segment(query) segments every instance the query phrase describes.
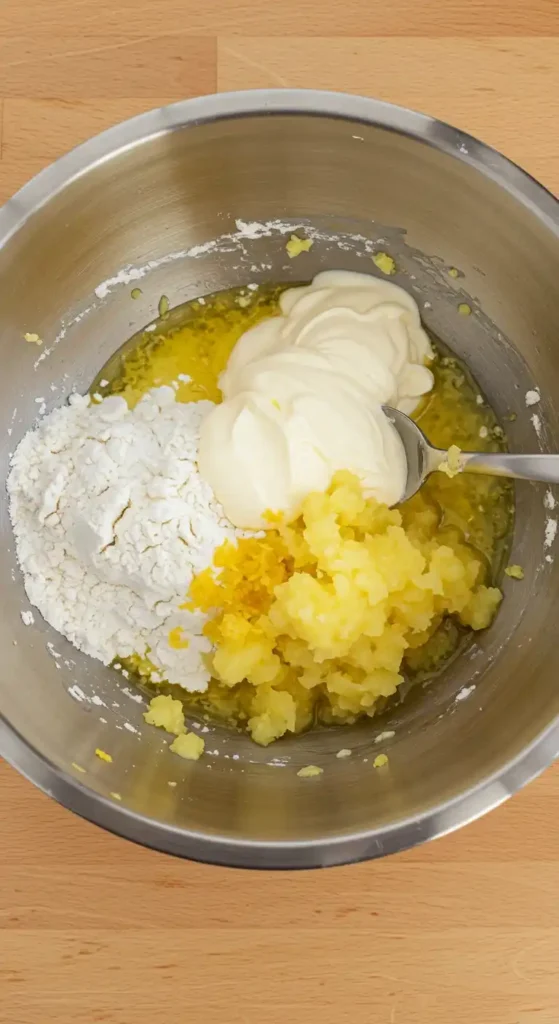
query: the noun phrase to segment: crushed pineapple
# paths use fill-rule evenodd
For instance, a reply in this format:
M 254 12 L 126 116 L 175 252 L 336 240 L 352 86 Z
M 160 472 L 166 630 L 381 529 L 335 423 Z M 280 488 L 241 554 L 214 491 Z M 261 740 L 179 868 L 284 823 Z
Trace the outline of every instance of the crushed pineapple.
M 462 465 L 460 457 L 462 453 L 459 447 L 455 445 L 451 445 L 446 453 L 446 457 L 440 464 L 438 468 L 439 471 L 444 473 L 450 478 L 457 476 L 462 470 Z
M 388 763 L 388 759 L 387 755 L 383 754 L 378 754 L 375 758 L 373 762 L 373 767 L 376 768 L 384 767 Z
M 201 756 L 204 750 L 205 744 L 203 738 L 192 732 L 188 732 L 177 736 L 170 746 L 170 750 L 186 760 L 198 760 Z
M 173 699 L 171 696 L 161 694 L 154 697 L 150 702 L 149 709 L 143 716 L 147 724 L 156 726 L 163 729 L 167 732 L 177 736 L 183 734 L 186 730 L 183 706 L 180 700 Z
M 313 765 L 308 765 L 298 770 L 297 775 L 301 778 L 310 778 L 320 776 L 323 772 L 323 768 Z
M 146 723 L 158 727 L 175 736 L 175 740 L 170 745 L 171 751 L 188 760 L 198 760 L 203 753 L 205 744 L 203 739 L 193 732 L 186 732 L 185 719 L 182 702 L 169 695 L 160 694 L 151 699 L 148 711 L 143 714 Z
M 215 647 L 209 661 L 213 677 L 208 696 L 213 709 L 221 707 L 224 715 L 245 722 L 254 740 L 264 746 L 288 732 L 299 733 L 317 718 L 327 724 L 353 721 L 364 715 L 373 716 L 380 701 L 391 696 L 403 680 L 401 669 L 406 652 L 426 644 L 449 614 L 476 630 L 489 626 L 501 599 L 501 591 L 484 585 L 482 563 L 470 548 L 449 533 L 446 543 L 437 538 L 438 520 L 419 510 L 404 528 L 401 512 L 365 498 L 359 480 L 348 472 L 337 473 L 328 492 L 309 494 L 294 522 L 286 523 L 273 516 L 274 527 L 260 537 L 240 538 L 237 545 L 225 544 L 216 553 L 214 566 L 194 579 L 187 604 L 211 615 L 204 631 Z
M 371 258 L 379 270 L 387 276 L 394 275 L 396 272 L 396 265 L 394 259 L 388 254 L 384 252 L 377 252 Z
M 112 763 L 113 759 L 111 755 L 99 748 L 96 748 L 95 753 L 98 758 L 103 761 L 107 763 Z
M 520 565 L 515 564 L 509 566 L 505 568 L 505 574 L 509 577 L 515 579 L 520 580 L 524 579 L 524 571 Z
M 310 251 L 313 244 L 313 239 L 302 239 L 293 233 L 285 246 L 288 256 L 292 259 L 301 254 Z

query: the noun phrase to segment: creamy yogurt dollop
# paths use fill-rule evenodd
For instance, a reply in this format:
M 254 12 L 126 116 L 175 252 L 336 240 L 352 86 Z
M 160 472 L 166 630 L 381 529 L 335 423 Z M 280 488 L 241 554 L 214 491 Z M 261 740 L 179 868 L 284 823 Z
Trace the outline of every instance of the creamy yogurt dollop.
M 326 490 L 335 471 L 349 469 L 361 478 L 366 493 L 391 506 L 399 501 L 404 491 L 407 472 L 405 453 L 397 431 L 382 409 L 384 403 L 410 414 L 433 385 L 433 375 L 425 364 L 434 356 L 414 299 L 401 287 L 365 274 L 342 271 L 328 271 L 318 274 L 309 286 L 288 289 L 280 298 L 281 315 L 264 321 L 241 336 L 219 381 L 224 401 L 210 412 L 202 423 L 198 467 L 235 527 L 259 529 L 263 525 L 262 514 L 268 510 L 293 514 L 309 491 Z

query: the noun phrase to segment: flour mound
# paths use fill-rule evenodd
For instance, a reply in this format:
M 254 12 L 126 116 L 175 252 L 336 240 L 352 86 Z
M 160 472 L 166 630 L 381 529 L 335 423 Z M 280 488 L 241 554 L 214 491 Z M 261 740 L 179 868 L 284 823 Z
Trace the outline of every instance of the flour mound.
M 209 677 L 200 656 L 211 648 L 202 633 L 205 617 L 180 609 L 193 576 L 211 564 L 216 547 L 237 535 L 196 468 L 200 423 L 213 407 L 211 402 L 178 403 L 170 386 L 151 390 L 132 410 L 122 397 L 112 396 L 95 405 L 86 397 L 73 395 L 68 406 L 54 410 L 23 438 L 13 456 L 7 484 L 16 549 L 29 600 L 52 626 L 81 650 L 106 664 L 133 654 L 147 655 L 156 668 L 155 681 L 167 680 L 194 692 L 206 689 Z M 169 645 L 169 631 L 180 626 L 189 642 L 187 649 L 173 650 Z

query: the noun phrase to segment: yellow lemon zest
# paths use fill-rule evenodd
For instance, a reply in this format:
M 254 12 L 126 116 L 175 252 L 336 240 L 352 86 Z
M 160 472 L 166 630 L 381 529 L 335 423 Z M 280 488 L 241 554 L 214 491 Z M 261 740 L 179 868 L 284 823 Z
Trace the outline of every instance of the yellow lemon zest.
M 177 650 L 187 649 L 190 645 L 190 641 L 184 634 L 184 632 L 181 626 L 175 626 L 169 633 L 168 641 L 170 649 Z

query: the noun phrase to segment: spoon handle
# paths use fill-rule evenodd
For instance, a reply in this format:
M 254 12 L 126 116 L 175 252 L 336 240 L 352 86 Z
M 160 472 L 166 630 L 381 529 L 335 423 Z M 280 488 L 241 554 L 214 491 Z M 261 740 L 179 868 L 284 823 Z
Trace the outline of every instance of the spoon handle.
M 464 472 L 482 473 L 487 475 L 504 476 L 519 479 L 552 483 L 559 483 L 559 454 L 534 454 L 530 455 L 520 454 L 494 453 L 485 454 L 463 452 L 461 456 L 462 468 Z

